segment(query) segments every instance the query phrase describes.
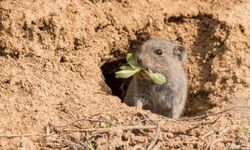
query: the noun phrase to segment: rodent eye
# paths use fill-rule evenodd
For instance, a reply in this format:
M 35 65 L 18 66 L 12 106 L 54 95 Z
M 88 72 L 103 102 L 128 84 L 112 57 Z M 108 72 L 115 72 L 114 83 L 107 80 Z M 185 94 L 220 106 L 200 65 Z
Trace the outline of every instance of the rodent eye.
M 157 49 L 156 51 L 155 49 L 155 53 L 158 55 L 162 55 L 163 51 L 161 49 Z

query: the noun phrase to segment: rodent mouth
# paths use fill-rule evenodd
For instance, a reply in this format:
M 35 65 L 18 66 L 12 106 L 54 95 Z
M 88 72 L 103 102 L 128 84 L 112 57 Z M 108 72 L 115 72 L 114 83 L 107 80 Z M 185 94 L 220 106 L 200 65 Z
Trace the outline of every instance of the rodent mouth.
M 142 70 L 139 74 L 140 78 L 143 79 L 150 80 L 150 78 L 147 72 L 143 69 Z
M 153 72 L 153 73 L 157 72 L 153 69 L 149 69 L 148 67 L 144 67 L 142 70 L 142 72 L 146 73 L 144 74 L 149 74 L 149 72 Z
M 143 79 L 150 80 L 149 72 L 153 72 L 155 71 L 148 69 L 150 68 L 142 68 L 142 72 L 141 70 L 140 75 Z

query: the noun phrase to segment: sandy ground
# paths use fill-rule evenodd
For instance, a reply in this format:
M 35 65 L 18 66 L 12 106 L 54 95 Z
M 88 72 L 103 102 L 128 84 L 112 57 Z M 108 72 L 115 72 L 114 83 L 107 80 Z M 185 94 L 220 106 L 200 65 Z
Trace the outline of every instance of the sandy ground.
M 0 149 L 114 149 L 245 149 L 250 149 L 250 43 L 249 39 L 250 31 L 250 2 L 246 0 L 227 0 L 223 1 L 215 0 L 116 0 L 57 0 L 53 1 L 47 0 L 20 1 L 0 0 L 0 121 Z M 180 121 L 175 121 L 153 113 L 147 110 L 143 111 L 124 105 L 114 91 L 121 84 L 115 81 L 107 83 L 107 70 L 100 69 L 103 65 L 125 56 L 128 50 L 130 41 L 137 40 L 144 35 L 164 38 L 179 41 L 188 51 L 188 61 L 185 67 L 188 74 L 189 86 L 188 101 L 185 112 Z

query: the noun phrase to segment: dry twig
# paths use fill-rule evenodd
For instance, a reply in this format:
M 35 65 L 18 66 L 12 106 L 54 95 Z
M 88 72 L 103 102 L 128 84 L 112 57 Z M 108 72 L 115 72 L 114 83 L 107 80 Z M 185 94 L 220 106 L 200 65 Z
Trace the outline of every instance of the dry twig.
M 224 110 L 214 113 L 210 114 L 206 114 L 199 116 L 186 118 L 182 118 L 181 121 L 186 121 L 190 120 L 203 119 L 208 117 L 209 116 L 213 116 L 221 114 L 232 110 L 238 108 L 245 108 L 243 107 L 248 108 L 249 107 L 250 109 L 250 106 L 232 106 L 232 107 L 224 109 Z
M 84 121 L 95 122 L 107 122 L 109 121 L 103 120 L 92 119 L 84 118 L 81 118 L 77 119 L 67 124 L 63 125 L 58 125 L 54 127 L 65 127 L 73 124 L 80 121 Z
M 58 147 L 62 145 L 63 144 L 68 145 L 66 146 L 70 147 L 82 150 L 85 149 L 86 149 L 85 146 L 79 144 L 69 140 L 63 139 L 52 138 L 54 139 L 52 140 L 59 142 L 57 143 L 47 143 L 48 147 L 49 146 L 55 147 L 54 146 Z
M 223 139 L 217 139 L 215 140 L 209 144 L 207 149 L 209 150 L 213 150 L 214 149 L 214 145 L 218 142 L 219 142 Z
M 145 150 L 141 145 L 137 145 L 135 146 L 134 146 L 132 150 Z
M 156 134 L 154 138 L 151 142 L 149 146 L 148 145 L 147 150 L 155 149 L 156 146 L 160 146 L 162 144 L 158 144 L 162 142 L 159 141 L 160 137 L 161 127 L 160 128 L 159 122 L 155 122 L 155 121 L 151 119 L 147 116 L 144 114 L 140 112 L 138 113 L 145 119 L 143 120 L 149 121 L 156 125 L 157 127 L 157 129 Z
M 205 139 L 205 138 L 213 134 L 214 133 L 215 133 L 214 129 L 213 131 L 211 131 L 204 135 L 199 138 L 203 140 Z
M 158 124 L 153 120 L 151 119 L 146 115 L 141 112 L 138 112 L 138 114 L 142 116 L 144 119 L 144 120 L 149 121 L 150 121 L 156 125 Z
M 2 134 L 1 133 L 0 138 L 12 138 L 21 137 L 25 137 L 38 136 L 46 136 L 48 135 L 40 134 Z
M 195 125 L 185 130 L 184 133 L 186 133 L 201 126 L 202 125 L 210 124 L 214 124 L 220 117 L 221 116 L 218 117 L 215 119 L 211 121 L 212 120 L 206 121 L 202 121 Z
M 64 139 L 61 140 L 66 143 L 66 145 L 77 148 L 78 149 L 82 150 L 86 149 L 85 146 L 83 146 L 72 141 Z
M 161 132 L 159 123 L 157 123 L 157 131 L 155 137 L 150 144 L 147 149 L 148 150 L 154 149 L 152 148 L 157 144 L 157 140 L 158 141 L 160 136 L 160 132 Z
M 110 132 L 116 130 L 127 130 L 142 129 L 155 129 L 158 127 L 156 126 L 143 126 L 139 125 L 137 126 L 122 126 L 118 127 L 104 128 L 94 128 L 78 129 L 64 129 L 61 131 L 72 132 L 87 132 L 96 131 L 95 134 L 98 134 Z
M 158 142 L 152 150 L 159 150 L 163 143 L 162 142 Z

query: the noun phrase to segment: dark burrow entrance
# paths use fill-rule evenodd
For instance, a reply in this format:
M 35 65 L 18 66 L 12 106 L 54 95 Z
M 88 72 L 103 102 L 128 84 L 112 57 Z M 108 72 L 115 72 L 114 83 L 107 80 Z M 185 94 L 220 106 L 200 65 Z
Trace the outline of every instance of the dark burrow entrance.
M 126 59 L 124 58 L 122 58 L 120 59 L 108 62 L 105 63 L 101 68 L 103 75 L 105 79 L 106 84 L 110 87 L 112 91 L 112 95 L 117 96 L 121 99 L 122 103 L 129 83 L 131 79 L 130 78 L 126 79 L 122 79 L 118 78 L 115 77 L 115 72 L 118 71 L 120 66 L 126 64 Z

